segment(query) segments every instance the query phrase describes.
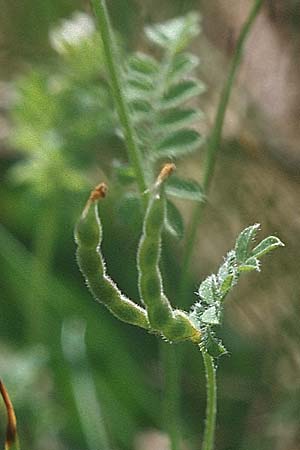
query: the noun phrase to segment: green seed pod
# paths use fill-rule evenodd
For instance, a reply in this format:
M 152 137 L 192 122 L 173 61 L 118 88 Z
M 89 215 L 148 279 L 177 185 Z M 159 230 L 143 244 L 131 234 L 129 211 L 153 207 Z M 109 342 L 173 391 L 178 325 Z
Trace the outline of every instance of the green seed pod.
M 105 184 L 102 183 L 92 192 L 75 230 L 75 240 L 78 246 L 77 251 L 77 261 L 89 288 L 95 299 L 102 303 L 119 319 L 125 322 L 142 327 L 149 330 L 149 324 L 146 311 L 122 294 L 114 282 L 110 279 L 106 273 L 105 263 L 101 253 L 102 229 L 101 222 L 98 214 L 97 201 L 105 197 L 107 189 Z
M 200 333 L 193 325 L 186 314 L 182 311 L 177 310 L 173 311 L 170 303 L 163 291 L 163 286 L 161 274 L 159 268 L 159 263 L 161 251 L 161 237 L 164 225 L 166 210 L 166 204 L 164 192 L 164 182 L 168 176 L 172 173 L 175 167 L 173 164 L 166 164 L 163 168 L 151 192 L 147 210 L 145 216 L 143 227 L 143 233 L 140 241 L 137 258 L 137 263 L 139 275 L 139 290 L 142 301 L 146 307 L 150 324 L 152 329 L 161 333 L 168 341 L 176 341 L 190 339 L 199 343 L 200 337 Z

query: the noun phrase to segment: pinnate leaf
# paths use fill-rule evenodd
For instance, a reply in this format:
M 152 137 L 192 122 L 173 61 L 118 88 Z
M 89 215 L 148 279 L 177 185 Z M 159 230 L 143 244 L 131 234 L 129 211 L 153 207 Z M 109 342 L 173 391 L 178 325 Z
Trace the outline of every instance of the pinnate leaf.
M 163 112 L 159 119 L 159 127 L 162 129 L 166 129 L 169 131 L 173 130 L 177 130 L 184 125 L 189 125 L 193 123 L 203 115 L 199 110 L 191 109 L 185 109 L 173 108 Z
M 164 95 L 162 99 L 161 106 L 164 108 L 169 108 L 177 106 L 190 99 L 191 98 L 204 92 L 205 88 L 203 83 L 197 80 L 191 79 L 187 79 L 189 80 L 184 80 L 172 85 L 167 91 Z
M 184 53 L 179 53 L 173 58 L 171 66 L 169 70 L 168 76 L 168 80 L 172 82 L 178 81 L 189 74 L 198 66 L 199 62 L 199 58 L 192 54 L 186 52 Z
M 192 12 L 185 16 L 170 20 L 164 23 L 146 27 L 145 32 L 148 39 L 157 45 L 171 50 L 173 54 L 177 53 L 187 46 L 191 39 L 200 33 L 199 19 L 199 15 Z
M 202 201 L 204 198 L 202 187 L 196 182 L 191 180 L 185 180 L 180 178 L 173 175 L 167 182 L 166 186 L 166 190 L 167 194 L 184 199 L 198 201 Z
M 179 157 L 195 150 L 200 147 L 203 142 L 203 138 L 199 133 L 194 130 L 190 129 L 184 129 L 173 133 L 168 136 L 158 143 L 158 144 L 153 155 L 154 158 L 167 157 Z
M 150 112 L 151 113 L 152 112 L 152 108 L 150 103 L 145 100 L 137 98 L 135 98 L 128 102 L 132 120 L 134 125 L 137 126 L 140 122 L 147 121 Z
M 152 57 L 143 53 L 136 53 L 130 57 L 127 64 L 130 72 L 134 73 L 138 76 L 147 77 L 151 77 L 159 72 L 159 65 L 157 61 Z

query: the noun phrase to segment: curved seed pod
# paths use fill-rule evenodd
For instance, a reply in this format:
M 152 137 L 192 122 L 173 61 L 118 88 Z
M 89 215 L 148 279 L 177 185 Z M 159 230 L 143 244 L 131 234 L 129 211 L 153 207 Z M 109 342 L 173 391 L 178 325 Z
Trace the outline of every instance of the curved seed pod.
M 114 282 L 109 277 L 106 273 L 105 263 L 101 253 L 102 228 L 98 212 L 98 200 L 106 196 L 107 189 L 106 184 L 102 183 L 93 190 L 80 218 L 75 229 L 75 240 L 78 246 L 77 251 L 77 259 L 80 269 L 84 276 L 88 286 L 95 299 L 102 303 L 119 319 L 125 322 L 142 327 L 149 330 L 149 324 L 146 311 L 122 294 Z
M 164 182 L 171 174 L 175 169 L 175 164 L 166 164 L 159 175 L 155 184 L 151 192 L 143 226 L 143 233 L 139 245 L 137 259 L 137 263 L 139 274 L 139 289 L 141 298 L 146 307 L 151 328 L 154 330 L 162 333 L 164 337 L 171 341 L 191 339 L 197 343 L 200 339 L 200 333 L 193 325 L 186 314 L 182 311 L 178 310 L 173 310 L 168 299 L 163 292 L 163 286 L 161 274 L 159 268 L 159 263 L 161 252 L 161 236 L 164 224 L 166 207 L 164 192 Z

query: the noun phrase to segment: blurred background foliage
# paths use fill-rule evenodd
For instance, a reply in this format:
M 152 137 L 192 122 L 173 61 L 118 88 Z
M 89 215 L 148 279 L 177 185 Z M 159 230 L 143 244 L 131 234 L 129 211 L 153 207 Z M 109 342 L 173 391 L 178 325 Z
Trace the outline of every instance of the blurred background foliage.
M 2 0 L 0 24 L 0 110 L 0 265 L 1 306 L 0 323 L 0 375 L 6 384 L 15 404 L 23 448 L 42 450 L 99 448 L 109 441 L 107 448 L 168 450 L 168 442 L 164 433 L 164 386 L 167 375 L 163 373 L 160 354 L 163 350 L 154 337 L 119 322 L 91 299 L 76 265 L 74 256 L 73 227 L 91 186 L 103 178 L 109 182 L 111 192 L 104 211 L 104 250 L 110 274 L 130 297 L 138 299 L 135 254 L 142 221 L 131 192 L 121 203 L 122 184 L 115 171 L 127 161 L 123 143 L 116 133 L 116 119 L 109 93 L 100 40 L 89 17 L 90 11 L 88 1 L 28 0 L 9 2 Z M 249 39 L 239 78 L 227 112 L 224 136 L 213 187 L 194 253 L 190 283 L 191 299 L 199 281 L 215 269 L 241 229 L 250 223 L 261 222 L 264 234 L 275 233 L 286 243 L 286 249 L 276 254 L 263 271 L 263 276 L 251 275 L 234 294 L 229 302 L 224 340 L 233 355 L 220 361 L 219 380 L 219 407 L 216 448 L 220 450 L 297 450 L 300 445 L 299 257 L 299 196 L 300 192 L 299 117 L 299 62 L 296 57 L 300 44 L 300 4 L 298 0 L 267 1 Z M 192 10 L 201 12 L 203 33 L 192 43 L 192 51 L 202 59 L 197 74 L 206 81 L 207 91 L 200 101 L 206 116 L 196 128 L 207 136 L 211 127 L 220 91 L 241 25 L 251 4 L 251 0 L 209 2 L 190 0 L 117 0 L 107 2 L 123 59 L 128 51 L 150 50 L 142 31 L 145 25 L 169 19 Z M 180 408 L 183 449 L 199 449 L 205 405 L 204 377 L 200 358 L 193 346 L 183 344 L 177 356 L 182 366 Z M 176 298 L 181 265 L 182 242 L 168 238 L 165 245 L 167 286 L 171 298 Z M 179 175 L 201 181 L 202 151 L 177 166 Z M 179 200 L 177 205 L 187 224 L 193 205 Z M 5 415 L 0 408 L 0 446 L 4 438 Z M 61 35 L 70 39 L 61 46 Z

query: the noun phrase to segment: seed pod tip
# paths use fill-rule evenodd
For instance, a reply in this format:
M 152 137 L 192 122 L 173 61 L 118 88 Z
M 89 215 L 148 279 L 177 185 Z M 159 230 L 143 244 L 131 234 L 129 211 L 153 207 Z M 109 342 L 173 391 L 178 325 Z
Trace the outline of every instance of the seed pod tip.
M 92 202 L 96 201 L 102 198 L 105 198 L 107 194 L 108 189 L 107 185 L 103 182 L 99 184 L 93 189 L 93 190 L 90 195 L 89 200 Z
M 159 185 L 165 181 L 176 169 L 176 167 L 174 163 L 166 163 L 162 168 L 159 174 L 157 179 L 156 184 Z

